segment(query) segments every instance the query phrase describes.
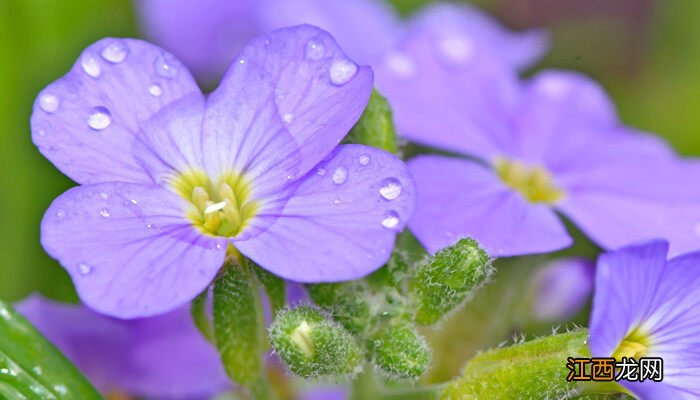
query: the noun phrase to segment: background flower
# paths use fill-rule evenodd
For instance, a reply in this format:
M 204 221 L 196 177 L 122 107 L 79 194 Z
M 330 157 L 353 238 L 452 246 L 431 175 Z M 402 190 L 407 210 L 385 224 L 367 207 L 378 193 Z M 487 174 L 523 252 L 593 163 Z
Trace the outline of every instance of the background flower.
M 594 269 L 593 263 L 583 258 L 572 257 L 554 260 L 536 271 L 532 280 L 532 288 L 534 295 L 532 310 L 533 316 L 539 321 L 566 321 L 576 314 L 584 305 L 592 292 L 593 287 Z

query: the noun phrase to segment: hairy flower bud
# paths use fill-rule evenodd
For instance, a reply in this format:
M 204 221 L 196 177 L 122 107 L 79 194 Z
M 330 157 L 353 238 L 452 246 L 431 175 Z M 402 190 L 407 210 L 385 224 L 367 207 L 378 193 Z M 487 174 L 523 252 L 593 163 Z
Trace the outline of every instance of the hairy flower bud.
M 482 284 L 492 273 L 491 259 L 475 240 L 468 238 L 459 241 L 453 245 L 439 251 L 420 267 L 411 287 L 416 303 L 416 314 L 415 319 L 419 324 L 428 325 L 435 323 L 446 314 L 467 299 L 471 292 Z
M 284 310 L 280 312 L 269 329 L 269 335 L 272 346 L 289 370 L 303 377 L 312 377 L 347 374 L 351 374 L 356 371 L 360 361 L 360 351 L 351 336 L 346 330 L 330 321 L 319 311 L 313 308 L 303 306 L 298 308 Z
M 429 367 L 431 360 L 431 351 L 423 338 L 410 324 L 403 323 L 396 325 L 388 325 L 378 331 L 369 343 L 369 347 L 373 354 L 375 364 L 392 378 L 407 379 L 413 379 L 419 377 Z
M 356 281 L 352 282 L 316 284 L 306 286 L 312 300 L 321 307 L 329 311 L 333 318 L 340 323 L 348 330 L 353 333 L 360 333 L 367 330 L 372 318 L 369 304 L 367 300 L 368 296 L 367 287 L 361 282 Z

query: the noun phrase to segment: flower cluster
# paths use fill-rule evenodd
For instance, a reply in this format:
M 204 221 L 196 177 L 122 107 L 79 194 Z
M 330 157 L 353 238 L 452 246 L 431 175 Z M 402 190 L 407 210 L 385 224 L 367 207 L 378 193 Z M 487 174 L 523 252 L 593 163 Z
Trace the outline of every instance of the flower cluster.
M 470 299 L 492 273 L 492 258 L 554 252 L 573 244 L 562 217 L 570 220 L 605 252 L 596 265 L 580 257 L 556 261 L 538 272 L 533 282 L 533 318 L 542 321 L 567 320 L 582 307 L 595 287 L 589 333 L 592 356 L 617 358 L 663 357 L 665 381 L 622 383 L 632 392 L 648 399 L 700 397 L 698 292 L 700 276 L 700 218 L 700 161 L 681 158 L 657 137 L 623 125 L 603 88 L 585 75 L 550 69 L 523 80 L 518 72 L 536 62 L 548 48 L 548 34 L 540 29 L 513 33 L 473 7 L 442 4 L 430 6 L 404 21 L 381 1 L 271 0 L 238 2 L 141 0 L 137 6 L 146 35 L 169 51 L 137 39 L 106 38 L 86 48 L 70 71 L 38 93 L 31 120 L 32 139 L 43 155 L 79 185 L 60 195 L 47 210 L 41 225 L 41 244 L 69 272 L 84 306 L 68 307 L 32 297 L 17 307 L 103 391 L 162 398 L 209 396 L 231 389 L 231 369 L 248 368 L 231 346 L 255 353 L 261 340 L 234 337 L 235 328 L 263 323 L 259 314 L 232 309 L 266 290 L 272 320 L 269 341 L 286 366 L 301 377 L 354 376 L 370 364 L 393 380 L 415 379 L 428 369 L 432 354 L 416 325 L 432 325 Z M 380 92 L 387 97 L 400 136 L 414 143 L 419 154 L 404 163 L 398 156 L 364 144 L 342 142 Z M 284 309 L 283 280 L 305 283 L 315 305 Z M 406 226 L 430 255 L 418 261 L 395 249 L 396 236 Z M 499 368 L 466 368 L 465 380 L 444 392 L 445 399 L 488 387 L 468 379 Z M 234 269 L 240 299 L 218 284 Z M 187 68 L 203 83 L 223 76 L 213 92 L 204 94 Z M 183 306 L 193 300 L 201 306 L 193 323 Z M 241 383 L 257 395 L 265 382 Z M 478 356 L 496 365 L 500 353 Z M 227 369 L 197 328 L 217 347 Z M 213 307 L 206 301 L 213 284 Z

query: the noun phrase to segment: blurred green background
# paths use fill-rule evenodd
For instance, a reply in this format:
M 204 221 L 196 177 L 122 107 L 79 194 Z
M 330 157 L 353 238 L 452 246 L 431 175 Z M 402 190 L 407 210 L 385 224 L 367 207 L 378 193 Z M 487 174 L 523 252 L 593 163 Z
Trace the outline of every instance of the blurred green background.
M 34 97 L 44 86 L 64 74 L 86 46 L 105 36 L 139 36 L 132 3 L 122 0 L 0 0 L 0 159 L 2 170 L 0 177 L 0 298 L 9 301 L 17 300 L 34 291 L 40 291 L 51 297 L 72 301 L 76 299 L 68 276 L 59 265 L 45 254 L 39 242 L 39 224 L 44 211 L 54 198 L 73 184 L 40 155 L 30 140 L 29 118 Z M 483 0 L 477 3 L 511 26 L 519 28 L 540 25 L 550 27 L 553 37 L 553 50 L 538 67 L 570 68 L 586 72 L 602 82 L 611 93 L 619 107 L 623 120 L 629 124 L 661 135 L 669 140 L 682 155 L 700 155 L 700 0 L 600 0 Z M 405 15 L 420 7 L 425 0 L 394 0 L 395 4 Z

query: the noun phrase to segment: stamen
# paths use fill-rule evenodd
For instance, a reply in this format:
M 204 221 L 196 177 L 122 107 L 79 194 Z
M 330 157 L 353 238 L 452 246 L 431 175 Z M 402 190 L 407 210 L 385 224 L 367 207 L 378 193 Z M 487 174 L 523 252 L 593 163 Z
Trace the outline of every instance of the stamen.
M 217 203 L 207 202 L 207 204 L 208 204 L 204 211 L 205 214 L 210 214 L 220 210 L 224 209 L 226 205 L 226 201 L 222 201 Z
M 199 209 L 203 209 L 206 207 L 206 203 L 210 200 L 209 195 L 205 189 L 201 186 L 196 186 L 192 191 L 192 203 Z

